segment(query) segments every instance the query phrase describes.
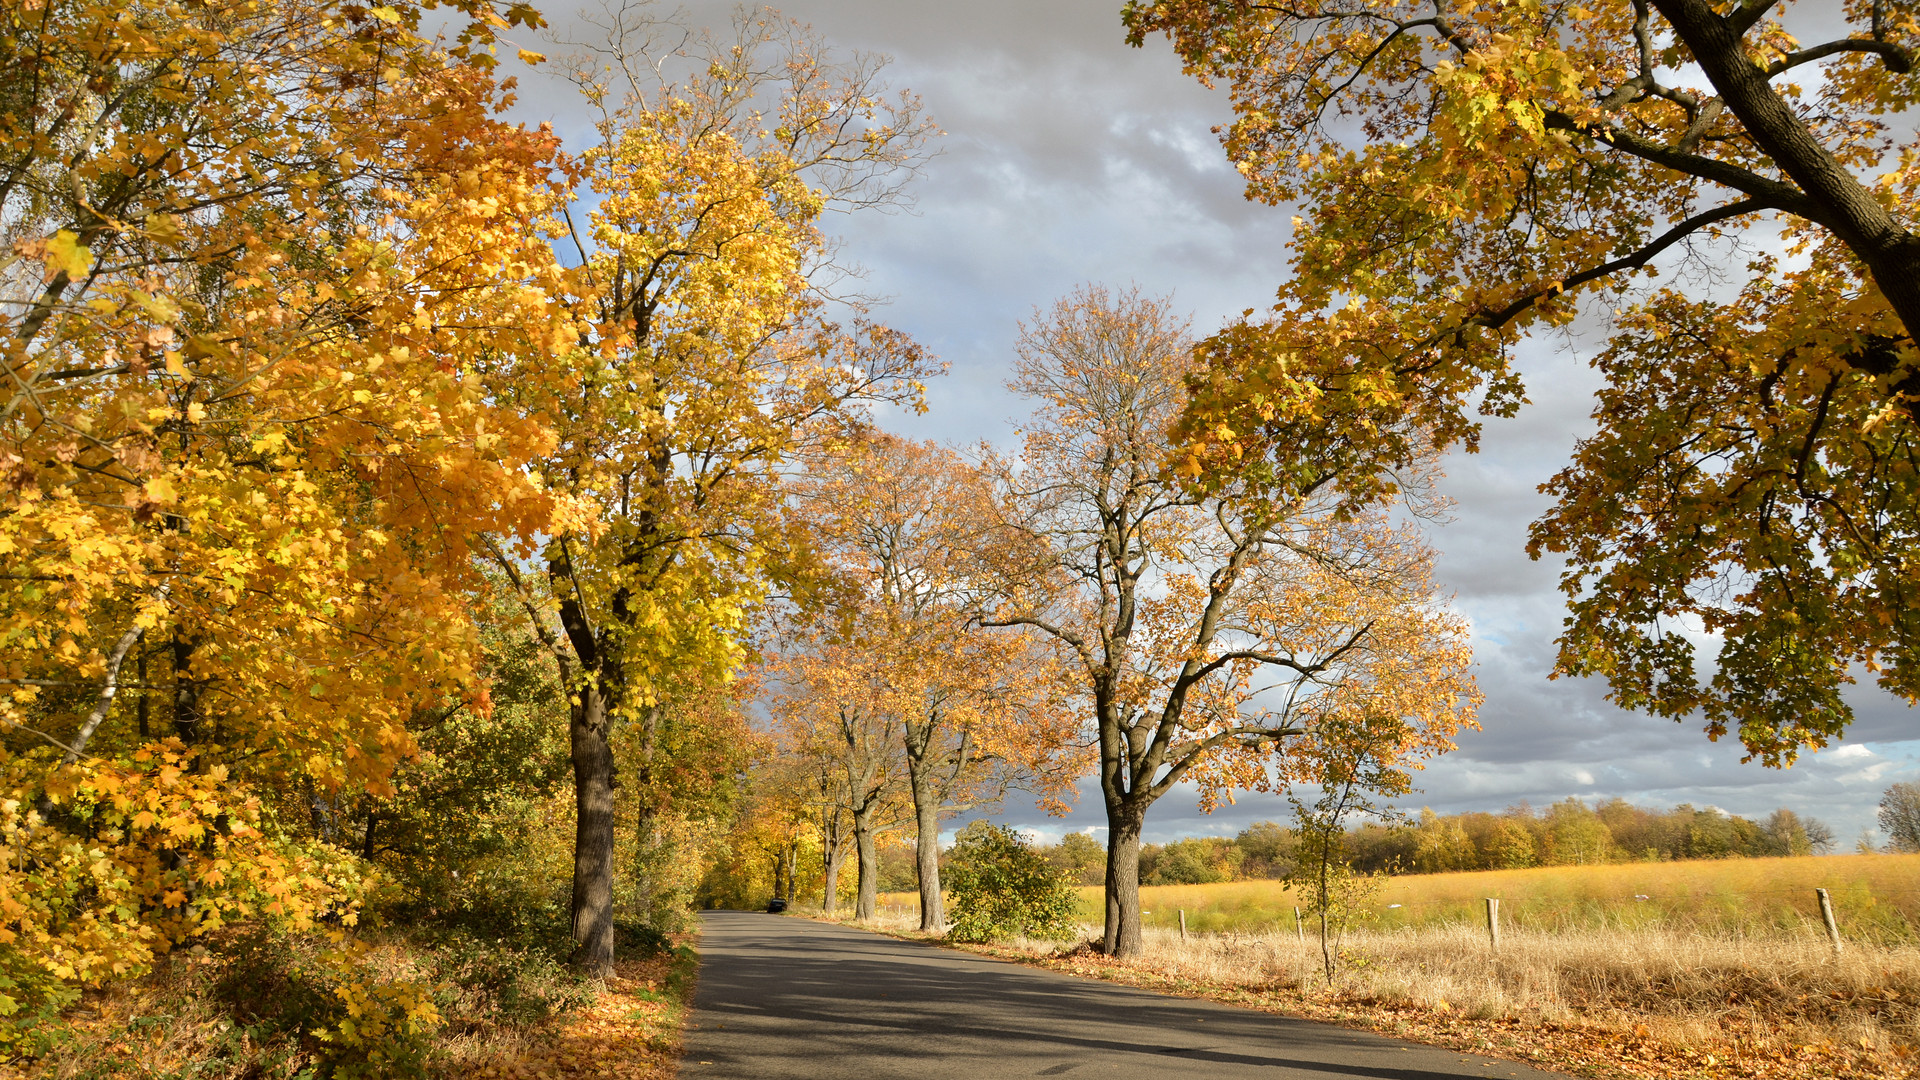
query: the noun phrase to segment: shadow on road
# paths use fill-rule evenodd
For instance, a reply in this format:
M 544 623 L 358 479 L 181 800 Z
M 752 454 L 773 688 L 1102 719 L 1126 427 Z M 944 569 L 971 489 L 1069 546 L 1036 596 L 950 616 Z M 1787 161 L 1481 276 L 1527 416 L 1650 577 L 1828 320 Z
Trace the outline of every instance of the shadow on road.
M 1004 1076 L 1081 1076 L 1112 1080 L 1133 1078 L 1346 1077 L 1386 1080 L 1455 1080 L 1466 1076 L 1548 1080 L 1552 1075 L 1519 1064 L 1406 1043 L 1322 1024 L 1082 979 L 828 924 L 762 914 L 725 912 L 705 915 L 696 1008 L 684 1068 L 687 1077 L 786 1078 L 881 1077 L 981 1080 Z

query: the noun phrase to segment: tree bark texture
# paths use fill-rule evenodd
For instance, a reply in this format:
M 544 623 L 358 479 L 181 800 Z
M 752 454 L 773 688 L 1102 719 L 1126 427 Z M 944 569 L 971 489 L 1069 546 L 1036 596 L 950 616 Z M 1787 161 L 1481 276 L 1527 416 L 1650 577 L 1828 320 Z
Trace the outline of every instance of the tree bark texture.
M 940 800 L 924 776 L 914 776 L 911 786 L 915 805 L 917 830 L 916 851 L 921 914 L 919 927 L 922 931 L 939 932 L 945 930 L 944 909 L 941 891 L 938 842 Z
M 936 710 L 917 722 L 909 720 L 904 729 L 909 786 L 916 817 L 916 862 L 921 914 L 920 930 L 939 933 L 945 927 L 938 858 L 938 823 L 947 785 L 936 781 L 933 775 L 936 763 L 930 760 L 930 750 L 934 742 L 939 722 L 939 714 Z
M 874 918 L 877 898 L 877 857 L 874 833 L 871 822 L 871 809 L 857 810 L 854 816 L 854 831 L 858 870 L 858 888 L 856 901 L 855 918 L 864 921 Z
M 1139 954 L 1143 946 L 1139 883 L 1139 865 L 1144 809 L 1110 802 L 1108 807 L 1109 837 L 1105 892 L 1105 920 L 1103 936 L 1103 951 L 1107 956 L 1130 957 Z
M 844 841 L 836 836 L 824 849 L 823 911 L 827 914 L 832 914 L 837 910 L 838 900 L 838 879 L 844 863 L 845 851 Z
M 193 745 L 199 738 L 201 715 L 199 687 L 190 675 L 192 659 L 198 643 L 176 630 L 172 642 L 174 690 L 172 721 L 175 734 L 184 744 Z
M 613 898 L 612 888 L 615 832 L 614 760 L 610 742 L 610 713 L 608 696 L 597 677 L 578 690 L 578 701 L 570 707 L 571 754 L 576 791 L 576 838 L 572 896 L 572 927 L 576 948 L 572 962 L 577 971 L 601 979 L 612 973 L 614 954 Z

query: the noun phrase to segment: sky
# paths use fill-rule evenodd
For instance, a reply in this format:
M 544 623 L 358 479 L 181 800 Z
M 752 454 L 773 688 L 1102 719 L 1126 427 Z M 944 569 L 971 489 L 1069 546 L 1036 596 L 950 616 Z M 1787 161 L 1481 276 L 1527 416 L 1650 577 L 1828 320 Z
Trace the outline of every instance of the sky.
M 1249 202 L 1210 130 L 1229 119 L 1226 98 L 1183 75 L 1164 39 L 1127 47 L 1116 0 L 791 0 L 779 10 L 813 28 L 836 50 L 886 54 L 892 84 L 918 94 L 945 134 L 912 187 L 912 212 L 839 217 L 829 224 L 867 274 L 861 291 L 885 297 L 879 319 L 911 334 L 949 364 L 949 375 L 929 386 L 929 414 L 891 423 L 904 434 L 967 446 L 986 440 L 1009 447 L 1024 405 L 1004 388 L 1021 320 L 1081 283 L 1096 282 L 1172 295 L 1202 335 L 1247 308 L 1265 307 L 1288 272 L 1289 211 Z M 1524 548 L 1527 526 L 1548 504 L 1536 488 L 1566 462 L 1588 419 L 1596 380 L 1577 337 L 1526 343 L 1518 354 L 1532 402 L 1516 420 L 1489 420 L 1481 453 L 1451 455 L 1442 489 L 1456 504 L 1451 523 L 1433 529 L 1438 579 L 1473 625 L 1481 727 L 1415 779 L 1419 790 L 1402 805 L 1448 813 L 1617 797 L 1660 807 L 1685 802 L 1755 817 L 1785 806 L 1833 825 L 1844 851 L 1874 828 L 1875 803 L 1889 783 L 1920 779 L 1920 714 L 1868 685 L 1851 696 L 1858 716 L 1848 738 L 1781 771 L 1741 762 L 1738 744 L 1709 743 L 1696 721 L 1678 724 L 1613 708 L 1597 682 L 1549 679 L 1563 611 L 1556 562 L 1528 560 Z M 1190 835 L 1232 835 L 1255 821 L 1287 819 L 1285 800 L 1252 794 L 1203 815 L 1190 794 L 1175 792 L 1151 811 L 1145 838 L 1155 843 Z M 590 121 L 571 89 L 536 72 L 521 71 L 520 120 L 551 123 L 574 148 L 583 145 Z M 1046 837 L 1105 826 L 1098 791 L 1088 782 L 1072 815 L 1054 820 L 1016 798 L 997 817 Z M 725 25 L 732 4 L 695 2 L 681 8 L 694 25 Z M 581 33 L 555 6 L 548 16 L 562 37 Z

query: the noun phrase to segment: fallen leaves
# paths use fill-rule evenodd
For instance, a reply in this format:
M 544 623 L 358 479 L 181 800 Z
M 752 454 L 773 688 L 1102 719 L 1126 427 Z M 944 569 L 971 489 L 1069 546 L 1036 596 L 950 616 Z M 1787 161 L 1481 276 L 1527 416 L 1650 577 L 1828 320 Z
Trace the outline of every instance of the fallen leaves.
M 513 1055 L 458 1069 L 457 1075 L 493 1080 L 558 1080 L 565 1078 L 606 1078 L 610 1080 L 664 1080 L 674 1075 L 696 960 L 692 951 L 683 947 L 651 957 L 621 960 L 592 1004 L 559 1017 L 547 1031 Z

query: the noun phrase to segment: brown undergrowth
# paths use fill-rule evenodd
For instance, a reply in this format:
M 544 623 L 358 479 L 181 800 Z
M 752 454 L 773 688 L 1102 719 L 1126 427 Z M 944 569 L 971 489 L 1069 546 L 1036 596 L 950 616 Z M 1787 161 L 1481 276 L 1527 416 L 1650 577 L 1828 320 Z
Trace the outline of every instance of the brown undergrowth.
M 37 1056 L 0 1064 L 0 1076 L 40 1080 L 188 1080 L 293 1080 L 300 1077 L 379 1078 L 617 1078 L 621 1080 L 667 1080 L 674 1075 L 697 958 L 688 938 L 659 949 L 631 948 L 610 979 L 595 983 L 570 975 L 551 948 L 526 947 L 465 935 L 389 932 L 354 943 L 350 981 L 338 977 L 339 944 L 319 935 L 302 938 L 229 936 L 164 958 L 151 974 L 91 992 L 60 1018 Z M 344 1020 L 366 1029 L 381 1004 L 410 1003 L 414 1026 L 393 1028 L 356 1046 L 341 1038 Z M 354 994 L 353 985 L 377 988 L 372 996 Z M 387 1009 L 395 1021 L 407 1020 L 408 1010 Z
M 520 1047 L 471 1064 L 459 1074 L 489 1078 L 611 1078 L 615 1080 L 668 1080 L 675 1075 L 696 963 L 694 951 L 681 944 L 672 951 L 643 959 L 622 961 L 594 1000 Z
M 1850 946 L 1837 958 L 1822 940 L 1722 938 L 1650 929 L 1559 934 L 1508 930 L 1495 956 L 1481 929 L 1449 927 L 1348 935 L 1333 985 L 1324 980 L 1318 941 L 1230 934 L 1191 935 L 1149 928 L 1143 955 L 1123 961 L 1103 956 L 1089 946 L 1026 941 L 960 948 L 1048 969 L 1363 1028 L 1474 1053 L 1502 1056 L 1597 1080 L 1657 1078 L 1791 1080 L 1837 1077 L 1920 1078 L 1920 949 Z M 867 927 L 900 936 L 922 937 L 908 916 L 874 920 Z

